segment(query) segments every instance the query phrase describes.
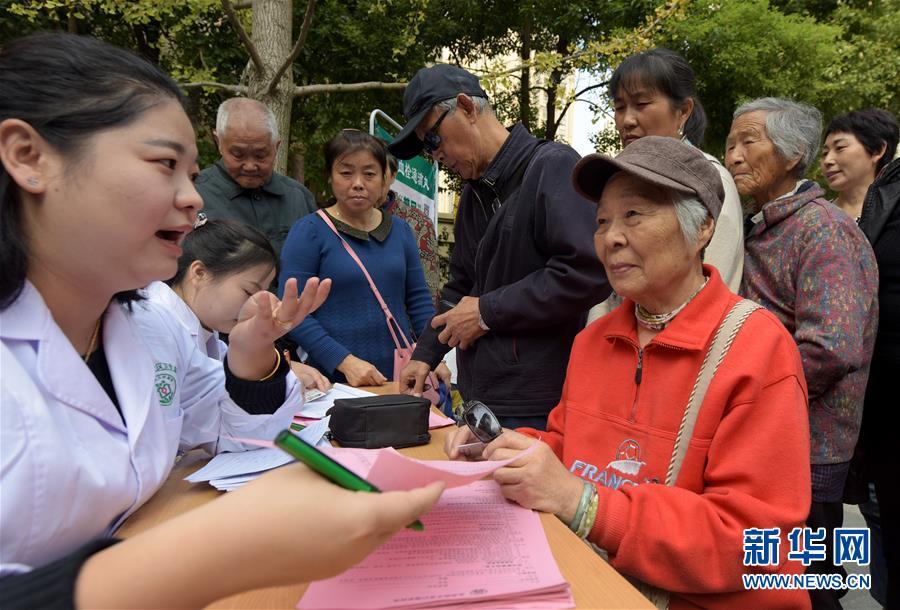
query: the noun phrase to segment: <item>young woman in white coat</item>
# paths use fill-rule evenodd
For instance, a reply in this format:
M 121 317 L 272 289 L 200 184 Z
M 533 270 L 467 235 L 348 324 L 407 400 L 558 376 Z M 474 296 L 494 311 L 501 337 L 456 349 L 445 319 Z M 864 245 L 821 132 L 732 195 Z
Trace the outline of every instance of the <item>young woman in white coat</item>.
M 176 317 L 195 340 L 200 350 L 210 357 L 222 361 L 227 351 L 227 346 L 219 337 L 219 333 L 230 333 L 237 323 L 240 311 L 248 298 L 270 285 L 276 274 L 278 257 L 265 235 L 246 223 L 226 219 L 210 220 L 200 211 L 193 230 L 184 238 L 176 275 L 165 282 L 153 282 L 143 291 L 151 302 L 160 304 Z M 316 388 L 322 391 L 330 390 L 331 384 L 316 368 L 294 361 L 290 366 L 305 388 Z
M 341 490 L 299 464 L 281 468 L 232 493 L 117 544 L 110 536 L 167 478 L 178 450 L 201 446 L 213 451 L 242 448 L 231 437 L 265 438 L 287 424 L 300 403 L 299 384 L 271 345 L 326 298 L 330 282 L 310 279 L 299 297 L 295 280 L 287 284 L 282 302 L 262 290 L 247 300 L 231 333 L 231 346 L 222 364 L 208 357 L 168 310 L 139 300 L 137 289 L 175 274 L 182 243 L 203 203 L 191 183 L 197 172 L 195 137 L 176 84 L 150 64 L 129 53 L 93 39 L 63 34 L 38 34 L 7 43 L 0 51 L 0 359 L 0 524 L 0 607 L 199 607 L 238 591 L 332 576 L 354 563 L 437 501 L 440 485 L 402 493 L 368 494 Z M 248 415 L 242 405 L 279 403 L 273 415 Z

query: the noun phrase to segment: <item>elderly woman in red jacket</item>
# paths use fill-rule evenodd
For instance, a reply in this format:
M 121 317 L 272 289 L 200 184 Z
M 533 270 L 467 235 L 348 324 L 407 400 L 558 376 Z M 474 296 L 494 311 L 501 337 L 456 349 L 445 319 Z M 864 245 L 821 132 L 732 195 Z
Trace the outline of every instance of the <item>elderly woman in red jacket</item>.
M 809 597 L 803 590 L 747 591 L 741 575 L 751 572 L 803 573 L 803 564 L 787 560 L 786 534 L 804 523 L 810 500 L 809 438 L 805 385 L 800 358 L 792 338 L 773 315 L 729 291 L 714 267 L 702 264 L 703 252 L 713 234 L 724 194 L 719 174 L 699 151 L 672 138 L 648 136 L 631 143 L 616 159 L 594 154 L 579 161 L 572 178 L 580 193 L 598 203 L 595 248 L 615 291 L 626 299 L 621 306 L 580 332 L 574 343 L 561 400 L 549 417 L 547 433 L 528 429 L 505 431 L 484 449 L 484 459 L 505 459 L 537 443 L 535 451 L 493 475 L 507 497 L 527 507 L 554 513 L 579 535 L 607 552 L 613 566 L 669 597 L 669 608 L 808 608 Z M 744 565 L 744 529 L 778 527 L 782 542 L 766 565 Z M 713 339 L 731 311 L 743 320 L 722 360 L 709 347 L 722 345 Z M 458 445 L 470 441 L 470 430 L 461 427 L 446 444 L 449 457 L 459 457 Z M 707 390 L 695 382 L 706 358 L 712 377 Z

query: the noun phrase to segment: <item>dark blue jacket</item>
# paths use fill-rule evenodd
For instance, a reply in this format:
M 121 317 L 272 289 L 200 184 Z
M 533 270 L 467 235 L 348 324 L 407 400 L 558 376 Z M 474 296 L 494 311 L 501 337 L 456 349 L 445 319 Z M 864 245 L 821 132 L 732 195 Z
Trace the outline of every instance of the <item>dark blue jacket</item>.
M 460 391 L 465 399 L 480 399 L 502 416 L 546 415 L 559 402 L 573 338 L 584 326 L 588 309 L 606 298 L 611 290 L 593 247 L 596 206 L 573 191 L 570 175 L 580 156 L 568 145 L 552 142 L 541 143 L 520 124 L 512 128 L 510 135 L 479 180 L 467 182 L 462 193 L 455 226 L 455 243 L 450 262 L 450 279 L 441 291 L 441 300 L 455 303 L 465 296 L 479 296 L 481 314 L 490 331 L 468 349 L 457 351 Z M 428 326 L 420 338 L 414 358 L 435 366 L 449 349 L 438 341 L 436 332 Z

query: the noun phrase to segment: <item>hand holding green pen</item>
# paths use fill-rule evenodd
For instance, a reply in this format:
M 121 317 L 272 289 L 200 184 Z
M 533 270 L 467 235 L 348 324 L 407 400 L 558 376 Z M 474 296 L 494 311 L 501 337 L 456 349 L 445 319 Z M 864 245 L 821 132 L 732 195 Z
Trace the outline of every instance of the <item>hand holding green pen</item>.
M 380 489 L 346 468 L 311 445 L 301 439 L 288 430 L 283 430 L 277 436 L 274 442 L 281 449 L 316 472 L 340 486 L 348 490 L 381 493 Z M 417 518 L 413 523 L 409 524 L 407 528 L 419 531 L 424 530 L 424 524 Z

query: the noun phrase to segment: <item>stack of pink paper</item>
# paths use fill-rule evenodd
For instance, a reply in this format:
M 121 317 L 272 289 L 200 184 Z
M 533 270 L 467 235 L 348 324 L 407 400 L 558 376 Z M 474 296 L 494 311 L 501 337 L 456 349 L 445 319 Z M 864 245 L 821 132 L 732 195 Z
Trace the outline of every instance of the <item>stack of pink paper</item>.
M 436 507 L 422 518 L 426 531 L 403 530 L 360 564 L 337 577 L 311 584 L 296 608 L 303 610 L 378 610 L 390 608 L 450 608 L 534 610 L 572 608 L 574 603 L 568 584 L 559 572 L 537 514 L 505 500 L 494 481 L 481 481 L 466 486 L 446 490 Z

